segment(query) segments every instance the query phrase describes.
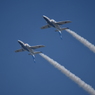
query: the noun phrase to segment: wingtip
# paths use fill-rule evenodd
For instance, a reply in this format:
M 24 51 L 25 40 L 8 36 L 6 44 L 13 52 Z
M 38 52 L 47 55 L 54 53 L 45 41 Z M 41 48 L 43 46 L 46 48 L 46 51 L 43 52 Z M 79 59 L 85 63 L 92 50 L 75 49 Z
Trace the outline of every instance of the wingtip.
M 45 45 L 42 46 L 45 47 Z
M 45 45 L 41 45 L 41 47 L 45 47 Z

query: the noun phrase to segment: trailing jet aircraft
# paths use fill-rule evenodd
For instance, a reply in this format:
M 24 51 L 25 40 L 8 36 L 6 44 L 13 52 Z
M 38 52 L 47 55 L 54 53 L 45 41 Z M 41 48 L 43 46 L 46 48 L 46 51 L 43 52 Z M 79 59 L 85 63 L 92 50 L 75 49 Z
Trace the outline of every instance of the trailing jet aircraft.
M 19 52 L 26 51 L 30 52 L 29 55 L 33 55 L 32 56 L 35 63 L 35 54 L 38 54 L 42 52 L 38 51 L 34 52 L 34 48 L 35 49 L 43 47 L 46 47 L 43 45 L 30 46 L 30 45 L 19 40 L 18 39 L 18 43 L 21 45 L 21 49 L 16 50 L 15 52 Z
M 67 23 L 70 23 L 72 21 L 61 21 L 57 22 L 53 19 L 48 18 L 47 16 L 43 15 L 43 17 L 46 21 L 47 23 L 48 24 L 40 28 L 43 29 L 44 29 L 52 27 L 56 28 L 57 30 L 54 31 L 60 32 L 59 33 L 62 40 L 62 35 L 61 31 L 67 29 L 68 29 L 68 27 L 62 28 L 59 26 Z

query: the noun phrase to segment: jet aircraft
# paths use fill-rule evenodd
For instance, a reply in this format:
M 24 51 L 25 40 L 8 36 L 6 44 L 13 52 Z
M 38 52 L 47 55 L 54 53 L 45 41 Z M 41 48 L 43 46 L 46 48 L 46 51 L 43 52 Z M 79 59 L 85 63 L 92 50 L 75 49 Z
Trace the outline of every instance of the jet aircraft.
M 30 45 L 19 40 L 18 39 L 18 43 L 21 45 L 21 49 L 16 50 L 15 52 L 19 52 L 26 51 L 30 52 L 29 55 L 33 55 L 32 56 L 35 63 L 35 54 L 38 54 L 42 52 L 40 51 L 36 51 L 35 53 L 34 49 L 41 48 L 42 47 L 46 47 L 43 45 L 30 46 Z
M 61 31 L 69 28 L 67 27 L 62 28 L 59 26 L 67 23 L 70 23 L 72 21 L 61 21 L 57 22 L 53 19 L 48 18 L 47 16 L 43 15 L 43 17 L 46 21 L 47 23 L 48 24 L 40 28 L 43 29 L 44 29 L 52 27 L 56 28 L 57 30 L 54 31 L 59 32 L 61 38 L 62 40 L 62 35 Z

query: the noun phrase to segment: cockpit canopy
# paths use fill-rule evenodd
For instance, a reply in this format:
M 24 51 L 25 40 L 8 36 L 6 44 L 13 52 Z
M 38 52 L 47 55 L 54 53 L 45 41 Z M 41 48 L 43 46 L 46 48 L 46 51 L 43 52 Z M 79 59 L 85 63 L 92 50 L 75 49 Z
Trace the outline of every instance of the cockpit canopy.
M 51 19 L 52 22 L 57 22 L 53 19 Z
M 25 45 L 26 46 L 30 46 L 27 42 Z

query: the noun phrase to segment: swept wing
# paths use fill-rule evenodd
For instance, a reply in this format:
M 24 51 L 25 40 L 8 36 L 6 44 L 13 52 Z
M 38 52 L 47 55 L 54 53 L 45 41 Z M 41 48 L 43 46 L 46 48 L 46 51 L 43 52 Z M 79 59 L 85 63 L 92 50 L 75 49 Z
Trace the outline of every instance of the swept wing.
M 59 21 L 61 22 L 56 22 L 56 24 L 61 25 L 68 23 L 71 23 L 71 21 Z
M 21 52 L 25 50 L 23 49 L 19 49 L 14 52 Z
M 50 28 L 50 25 L 46 25 L 42 27 L 40 28 L 42 29 Z
M 35 46 L 30 46 L 31 49 L 35 49 L 43 47 L 46 47 L 43 45 L 37 45 Z

